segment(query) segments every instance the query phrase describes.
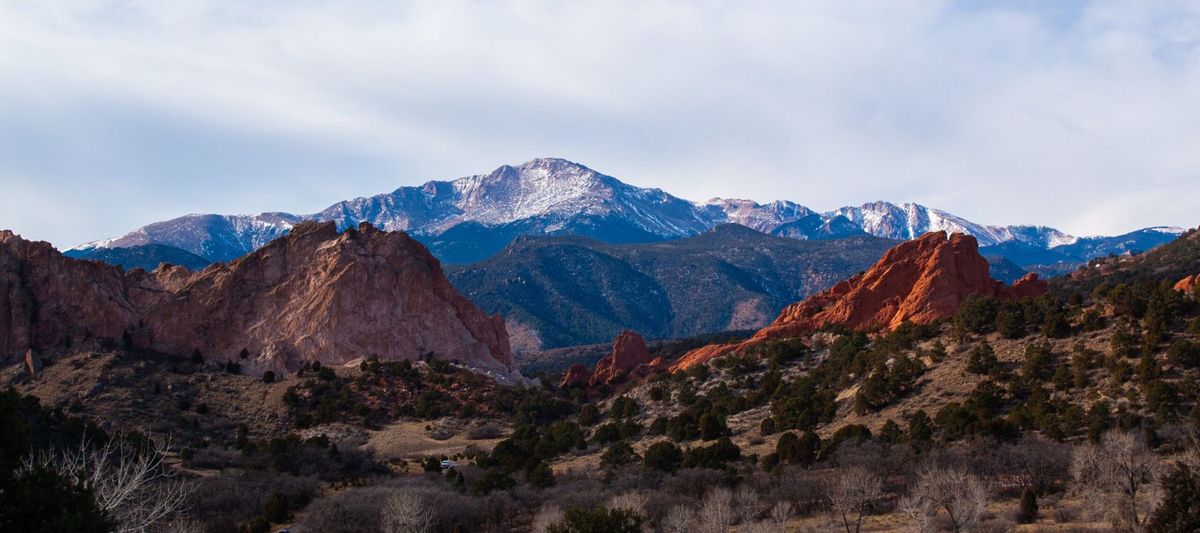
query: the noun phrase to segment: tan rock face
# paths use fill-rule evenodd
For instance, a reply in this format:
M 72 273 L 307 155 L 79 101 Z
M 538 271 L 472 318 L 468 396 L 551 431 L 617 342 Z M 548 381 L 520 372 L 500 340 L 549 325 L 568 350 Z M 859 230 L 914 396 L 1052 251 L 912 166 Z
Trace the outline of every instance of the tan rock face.
M 165 267 L 148 274 L 64 257 L 47 244 L 27 242 L 9 232 L 0 233 L 0 350 L 10 353 L 29 348 L 49 350 L 91 337 L 120 339 L 127 331 L 136 346 L 184 355 L 198 349 L 211 361 L 236 360 L 241 349 L 249 350 L 251 368 L 286 370 L 310 360 L 337 365 L 373 355 L 385 359 L 415 359 L 426 355 L 460 362 L 484 370 L 509 374 L 514 367 L 502 318 L 487 315 L 455 291 L 442 273 L 439 263 L 422 245 L 401 232 L 385 233 L 366 225 L 339 234 L 333 224 L 304 223 L 293 228 L 291 233 L 240 259 L 193 273 L 179 267 Z
M 968 295 L 983 294 L 1005 299 L 1016 299 L 1044 294 L 1049 287 L 1034 274 L 1028 274 L 1009 287 L 989 277 L 987 261 L 978 253 L 978 244 L 974 237 L 962 234 L 948 236 L 943 232 L 931 232 L 917 239 L 902 243 L 891 250 L 868 270 L 838 284 L 830 289 L 787 307 L 771 325 L 758 331 L 750 340 L 740 344 L 706 346 L 685 354 L 671 369 L 683 369 L 770 339 L 793 337 L 808 333 L 827 325 L 838 324 L 859 331 L 891 330 L 904 322 L 926 323 L 953 315 Z

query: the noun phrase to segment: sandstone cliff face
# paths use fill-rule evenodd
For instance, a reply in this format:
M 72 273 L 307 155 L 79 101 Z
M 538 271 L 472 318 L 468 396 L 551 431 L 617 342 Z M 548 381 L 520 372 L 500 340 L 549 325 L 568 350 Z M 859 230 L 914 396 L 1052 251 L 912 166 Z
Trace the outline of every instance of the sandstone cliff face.
M 741 344 L 706 346 L 685 354 L 671 369 L 686 368 L 767 340 L 798 336 L 827 325 L 838 324 L 859 331 L 891 330 L 905 321 L 926 323 L 953 315 L 968 295 L 982 294 L 1010 300 L 1039 295 L 1048 290 L 1048 285 L 1034 274 L 1028 274 L 1009 287 L 989 277 L 987 261 L 979 254 L 976 238 L 957 233 L 948 238 L 944 232 L 931 232 L 895 247 L 868 270 L 838 284 L 830 289 L 787 307 L 774 322 Z
M 373 355 L 385 359 L 414 359 L 425 356 L 458 361 L 483 371 L 508 374 L 514 369 L 502 318 L 486 315 L 452 288 L 437 262 L 423 246 L 403 233 L 381 232 L 368 225 L 338 233 L 332 223 L 304 223 L 287 235 L 230 264 L 217 264 L 195 273 L 176 267 L 162 267 L 150 273 L 138 270 L 126 273 L 115 267 L 66 258 L 47 244 L 24 241 L 9 232 L 0 233 L 0 345 L 6 355 L 30 348 L 47 351 L 90 337 L 131 340 L 136 346 L 183 355 L 199 349 L 210 361 L 239 360 L 237 354 L 244 349 L 250 353 L 249 370 L 289 370 L 308 360 L 337 365 Z
M 0 231 L 0 356 L 17 356 L 32 348 L 39 351 L 58 348 L 92 337 L 119 339 L 125 330 L 138 321 L 136 307 L 130 296 L 130 288 L 138 284 L 117 268 L 95 262 L 76 261 L 63 256 L 47 243 L 27 241 L 9 231 Z

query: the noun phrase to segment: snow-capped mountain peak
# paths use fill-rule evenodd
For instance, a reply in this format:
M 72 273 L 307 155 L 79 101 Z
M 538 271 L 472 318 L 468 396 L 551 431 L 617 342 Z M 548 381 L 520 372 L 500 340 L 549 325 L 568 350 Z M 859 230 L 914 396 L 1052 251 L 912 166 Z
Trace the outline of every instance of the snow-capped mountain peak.
M 914 203 L 896 204 L 884 201 L 875 201 L 856 207 L 845 207 L 826 213 L 827 217 L 841 215 L 858 225 L 867 233 L 881 237 L 906 240 L 915 238 L 929 231 L 961 232 L 975 236 L 981 246 L 989 246 L 1014 240 L 1042 248 L 1076 243 L 1077 238 L 1049 227 L 1024 225 L 998 226 L 978 224 L 941 210 L 930 208 Z
M 1024 225 L 998 226 L 978 224 L 949 213 L 918 204 L 878 201 L 819 213 L 795 202 L 782 200 L 761 204 L 751 200 L 714 198 L 701 202 L 687 201 L 656 188 L 639 188 L 574 162 L 558 158 L 539 158 L 517 165 L 503 165 L 488 173 L 397 188 L 394 192 L 339 202 L 317 213 L 302 215 L 275 212 L 252 215 L 195 214 L 145 226 L 122 236 L 82 245 L 75 250 L 157 244 L 173 246 L 214 261 L 226 261 L 244 254 L 289 231 L 293 225 L 305 220 L 332 220 L 344 229 L 365 222 L 386 230 L 403 230 L 425 241 L 453 247 L 468 241 L 454 254 L 442 257 L 458 262 L 476 261 L 503 247 L 513 236 L 535 234 L 577 234 L 613 242 L 641 242 L 697 235 L 724 223 L 736 223 L 764 232 L 805 239 L 824 239 L 866 234 L 905 241 L 931 231 L 963 232 L 975 236 L 982 247 L 1013 241 L 1043 249 L 1077 244 L 1079 239 L 1049 227 Z M 1179 228 L 1153 228 L 1143 231 L 1179 232 Z

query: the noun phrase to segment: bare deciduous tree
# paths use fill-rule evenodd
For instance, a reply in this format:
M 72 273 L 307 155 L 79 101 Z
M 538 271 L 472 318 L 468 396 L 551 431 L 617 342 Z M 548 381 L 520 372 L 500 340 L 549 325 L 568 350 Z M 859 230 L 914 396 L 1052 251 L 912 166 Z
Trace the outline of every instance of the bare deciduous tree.
M 899 500 L 897 504 L 897 509 L 913 521 L 915 530 L 919 533 L 928 533 L 933 531 L 933 520 L 937 512 L 937 507 L 932 500 L 910 492 Z
M 733 524 L 735 517 L 732 493 L 727 489 L 719 488 L 710 491 L 704 498 L 700 509 L 696 517 L 696 522 L 694 530 L 703 533 L 726 533 Z
M 1114 526 L 1141 532 L 1158 499 L 1155 480 L 1159 467 L 1158 459 L 1140 438 L 1131 433 L 1119 431 L 1112 431 L 1104 435 L 1099 445 L 1088 443 L 1076 449 L 1071 466 L 1071 473 L 1076 489 L 1081 492 L 1094 515 L 1103 516 L 1110 520 Z
M 752 488 L 743 484 L 734 494 L 734 509 L 738 523 L 748 524 L 754 521 L 765 508 L 762 497 Z
M 992 485 L 960 468 L 938 468 L 926 465 L 919 473 L 917 481 L 906 496 L 899 503 L 899 507 L 903 513 L 913 519 L 918 530 L 923 532 L 931 530 L 934 518 L 940 510 L 946 510 L 952 531 L 958 532 L 971 529 L 981 521 L 993 493 Z
M 553 526 L 562 523 L 564 518 L 564 512 L 556 505 L 551 504 L 542 506 L 534 517 L 531 530 L 535 533 L 545 533 Z
M 662 520 L 660 526 L 660 530 L 664 533 L 687 533 L 694 530 L 694 519 L 695 511 L 689 507 L 680 505 L 670 509 Z
M 787 522 L 791 516 L 791 503 L 782 501 L 775 504 L 770 510 L 769 517 L 760 521 L 755 521 L 745 520 L 737 529 L 738 533 L 786 533 L 787 529 Z M 739 499 L 735 496 L 735 500 Z
M 26 457 L 23 466 L 28 470 L 38 466 L 48 468 L 77 484 L 89 487 L 93 492 L 99 507 L 117 520 L 119 532 L 141 532 L 164 528 L 169 520 L 186 509 L 188 498 L 196 488 L 195 484 L 181 477 L 163 462 L 164 454 L 171 443 L 151 440 L 144 449 L 137 448 L 123 440 L 114 439 L 102 446 L 94 446 L 84 440 L 78 449 L 51 452 Z
M 780 531 L 784 531 L 787 523 L 791 518 L 793 514 L 793 507 L 791 503 L 786 501 L 778 501 L 771 509 L 769 514 L 771 522 L 775 524 Z
M 606 506 L 610 509 L 631 511 L 640 516 L 645 517 L 645 508 L 648 501 L 649 497 L 646 493 L 639 491 L 633 491 L 620 494 L 611 498 Z
M 1014 475 L 1018 484 L 1022 486 L 1032 486 L 1041 494 L 1047 493 L 1055 483 L 1065 480 L 1068 476 L 1071 457 L 1069 446 L 1051 441 L 1042 437 L 1025 435 L 1018 443 L 1001 445 L 995 456 L 999 467 L 999 473 L 1008 473 Z
M 409 491 L 399 491 L 389 497 L 381 510 L 380 522 L 383 529 L 386 533 L 426 533 L 432 530 L 434 519 L 433 509 L 419 495 Z
M 840 470 L 827 485 L 826 490 L 830 505 L 830 510 L 841 522 L 847 533 L 856 533 L 860 531 L 862 518 L 869 505 L 882 495 L 882 481 L 879 476 L 861 466 L 853 466 Z

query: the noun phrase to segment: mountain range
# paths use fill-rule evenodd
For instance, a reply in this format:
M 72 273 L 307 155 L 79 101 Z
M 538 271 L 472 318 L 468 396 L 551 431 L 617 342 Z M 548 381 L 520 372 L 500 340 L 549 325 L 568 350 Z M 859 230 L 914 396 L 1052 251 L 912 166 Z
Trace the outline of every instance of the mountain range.
M 797 239 L 822 240 L 866 235 L 907 241 L 932 230 L 965 233 L 976 237 L 985 255 L 1002 256 L 1021 266 L 1070 264 L 1065 270 L 1098 255 L 1144 250 L 1175 238 L 1178 228 L 1150 228 L 1118 237 L 1078 238 L 1049 227 L 1022 225 L 995 226 L 976 223 L 943 211 L 912 203 L 874 202 L 820 213 L 786 199 L 763 204 L 747 200 L 714 198 L 700 203 L 681 199 L 659 189 L 637 187 L 564 159 L 540 158 L 515 166 L 504 165 L 489 173 L 397 189 L 390 193 L 339 202 L 317 213 L 302 215 L 274 212 L 251 215 L 193 214 L 144 226 L 119 237 L 84 244 L 67 251 L 71 257 L 105 260 L 128 267 L 152 265 L 154 258 L 140 252 L 131 260 L 107 250 L 153 245 L 176 248 L 210 262 L 226 262 L 257 249 L 305 220 L 334 221 L 340 230 L 367 222 L 383 230 L 403 230 L 422 242 L 444 263 L 465 264 L 480 261 L 498 252 L 520 235 L 576 235 L 608 243 L 644 243 L 699 235 L 722 224 L 736 223 L 759 231 Z M 165 261 L 182 254 L 159 247 Z
M 801 240 L 768 235 L 737 224 L 724 224 L 697 236 L 650 243 L 609 244 L 578 236 L 530 236 L 518 238 L 500 253 L 476 264 L 447 267 L 447 276 L 457 289 L 487 312 L 504 315 L 514 351 L 526 354 L 548 348 L 607 342 L 623 330 L 632 329 L 652 338 L 682 338 L 713 332 L 759 328 L 767 324 L 784 307 L 868 267 L 898 242 L 866 235 L 834 240 Z

